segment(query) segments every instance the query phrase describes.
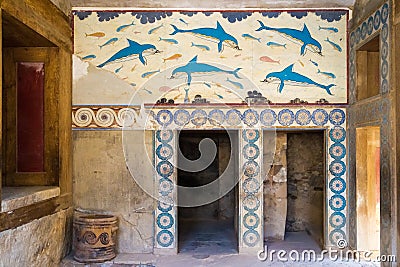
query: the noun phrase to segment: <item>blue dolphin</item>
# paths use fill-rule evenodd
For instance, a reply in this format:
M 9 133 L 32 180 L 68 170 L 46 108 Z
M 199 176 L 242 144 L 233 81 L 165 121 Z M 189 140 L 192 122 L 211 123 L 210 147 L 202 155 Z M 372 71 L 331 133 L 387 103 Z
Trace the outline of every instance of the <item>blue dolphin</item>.
M 316 82 L 305 76 L 300 74 L 293 71 L 293 68 L 294 64 L 291 64 L 283 70 L 279 72 L 270 72 L 262 82 L 270 82 L 274 80 L 279 80 L 280 84 L 278 89 L 279 93 L 281 93 L 286 81 L 288 81 L 305 84 L 312 85 L 325 89 L 326 91 L 329 95 L 333 95 L 330 90 L 331 87 L 335 86 L 335 84 L 324 85 Z
M 140 44 L 132 40 L 128 39 L 127 39 L 129 46 L 122 49 L 116 53 L 107 60 L 101 64 L 100 63 L 97 67 L 101 68 L 108 64 L 113 63 L 116 61 L 121 60 L 134 55 L 138 55 L 139 58 L 143 65 L 146 65 L 146 60 L 143 55 L 143 52 L 147 51 L 154 53 L 159 53 L 160 51 L 156 49 L 155 45 L 149 44 Z
M 301 55 L 304 55 L 306 51 L 307 46 L 309 46 L 313 47 L 315 52 L 321 55 L 322 55 L 322 47 L 320 43 L 315 39 L 312 37 L 305 23 L 302 31 L 298 30 L 289 28 L 275 28 L 269 27 L 264 25 L 262 21 L 258 20 L 258 21 L 260 23 L 260 27 L 255 31 L 268 30 L 275 31 L 281 34 L 283 34 L 299 41 L 303 44 L 301 48 Z
M 224 70 L 214 66 L 208 64 L 202 63 L 198 63 L 197 60 L 197 55 L 192 59 L 185 65 L 177 68 L 173 70 L 171 75 L 171 79 L 174 78 L 177 73 L 185 73 L 187 76 L 187 85 L 190 85 L 192 80 L 192 74 L 195 73 L 225 73 L 234 75 L 236 78 L 241 79 L 238 75 L 238 71 L 242 68 L 238 68 L 232 71 L 228 70 Z
M 174 28 L 174 32 L 173 32 L 169 35 L 174 35 L 178 33 L 190 33 L 201 36 L 211 38 L 217 41 L 218 43 L 218 52 L 221 52 L 223 47 L 223 43 L 225 42 L 231 47 L 235 49 L 240 50 L 239 48 L 237 39 L 231 35 L 225 32 L 225 31 L 219 22 L 217 20 L 217 23 L 216 28 L 199 28 L 187 30 L 180 29 L 174 25 L 170 24 Z

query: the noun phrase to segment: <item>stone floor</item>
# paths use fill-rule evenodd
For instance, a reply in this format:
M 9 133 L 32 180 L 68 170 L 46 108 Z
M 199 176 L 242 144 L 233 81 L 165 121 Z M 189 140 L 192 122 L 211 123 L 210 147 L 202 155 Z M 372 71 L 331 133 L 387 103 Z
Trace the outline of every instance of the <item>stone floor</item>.
M 228 250 L 224 249 L 233 247 L 217 245 L 214 241 L 208 248 L 204 243 L 200 242 L 200 248 L 196 248 L 193 242 L 187 241 L 186 245 L 181 248 L 182 252 L 174 255 L 132 254 L 119 254 L 114 260 L 100 264 L 95 264 L 87 265 L 74 261 L 71 255 L 62 261 L 60 267 L 81 267 L 85 266 L 102 267 L 131 267 L 136 266 L 145 267 L 179 267 L 194 266 L 192 267 L 213 266 L 223 266 L 230 267 L 234 266 L 255 267 L 275 267 L 288 266 L 315 267 L 320 266 L 326 267 L 345 266 L 354 267 L 369 266 L 374 267 L 378 265 L 368 262 L 340 261 L 333 261 L 326 257 L 323 261 L 313 262 L 295 262 L 291 261 L 285 262 L 278 261 L 276 258 L 272 261 L 268 260 L 264 261 L 259 260 L 257 255 L 240 255 L 236 252 L 232 253 Z M 273 249 L 278 250 L 282 249 L 286 251 L 295 250 L 299 251 L 313 249 L 318 253 L 320 249 L 317 243 L 308 235 L 304 232 L 299 233 L 287 233 L 285 241 L 270 242 L 266 242 L 269 252 Z M 198 234 L 197 233 L 196 237 L 206 237 Z M 202 226 L 196 226 L 195 229 L 200 229 Z
M 179 245 L 178 243 L 179 253 L 200 255 L 198 254 L 207 255 L 211 253 L 214 255 L 227 254 L 236 254 L 238 245 L 234 229 L 233 222 L 228 220 L 181 220 L 179 230 Z

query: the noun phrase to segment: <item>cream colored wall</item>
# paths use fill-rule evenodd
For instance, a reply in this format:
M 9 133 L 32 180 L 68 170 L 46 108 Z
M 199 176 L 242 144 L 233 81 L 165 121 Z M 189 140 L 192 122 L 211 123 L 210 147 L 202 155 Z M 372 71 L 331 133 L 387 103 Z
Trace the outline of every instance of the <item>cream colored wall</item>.
M 127 168 L 124 153 L 122 131 L 73 131 L 73 137 L 74 143 L 73 147 L 74 181 L 73 196 L 75 208 L 103 213 L 110 213 L 117 216 L 119 220 L 119 225 L 117 247 L 118 253 L 148 253 L 153 251 L 153 230 L 154 220 L 153 216 L 154 200 L 140 188 L 132 177 Z M 137 179 L 149 181 L 149 187 L 152 188 L 154 176 L 152 167 L 147 160 L 146 153 L 152 157 L 152 132 L 131 131 L 129 144 L 124 148 L 131 152 L 128 160 L 135 171 L 132 175 Z M 146 144 L 147 150 L 140 144 Z M 135 147 L 131 151 L 128 146 Z

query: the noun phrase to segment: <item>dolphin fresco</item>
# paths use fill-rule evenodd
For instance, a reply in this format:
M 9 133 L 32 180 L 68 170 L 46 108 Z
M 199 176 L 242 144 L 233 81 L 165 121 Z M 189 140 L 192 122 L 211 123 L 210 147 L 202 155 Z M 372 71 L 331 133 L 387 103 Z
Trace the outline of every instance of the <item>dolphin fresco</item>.
M 197 73 L 225 73 L 230 74 L 235 76 L 236 78 L 241 79 L 238 75 L 238 71 L 242 69 L 241 68 L 237 68 L 233 71 L 229 70 L 224 70 L 215 66 L 203 63 L 198 63 L 197 60 L 197 54 L 194 58 L 189 61 L 186 65 L 179 67 L 175 68 L 172 72 L 171 77 L 171 79 L 175 78 L 175 75 L 179 73 L 185 73 L 187 76 L 187 83 L 188 87 L 191 83 L 192 79 L 192 74 Z
M 142 54 L 146 51 L 154 53 L 158 53 L 161 51 L 158 51 L 154 45 L 150 44 L 140 44 L 132 40 L 128 39 L 127 39 L 129 46 L 124 48 L 120 50 L 104 62 L 98 65 L 97 67 L 101 68 L 108 64 L 115 63 L 132 56 L 137 55 L 138 55 L 139 59 L 142 63 L 144 65 L 146 65 L 146 60 Z
M 267 30 L 274 31 L 287 36 L 293 39 L 300 41 L 302 44 L 301 51 L 301 55 L 305 55 L 306 50 L 308 46 L 313 47 L 316 53 L 322 55 L 322 47 L 320 43 L 315 39 L 312 37 L 305 23 L 301 31 L 296 29 L 288 28 L 275 28 L 269 27 L 264 25 L 262 21 L 258 20 L 258 21 L 260 23 L 260 27 L 255 31 Z
M 225 31 L 219 22 L 217 20 L 217 23 L 216 28 L 198 28 L 186 30 L 180 29 L 174 25 L 172 23 L 171 25 L 174 29 L 174 31 L 169 35 L 174 35 L 178 33 L 189 33 L 207 38 L 210 38 L 217 41 L 218 43 L 218 52 L 221 52 L 223 48 L 223 44 L 225 43 L 229 45 L 231 47 L 235 49 L 240 50 L 239 48 L 237 39 L 231 35 L 225 32 Z
M 266 75 L 266 78 L 261 82 L 271 82 L 274 80 L 279 80 L 280 84 L 278 88 L 279 93 L 281 93 L 285 85 L 285 81 L 298 83 L 311 85 L 319 87 L 325 90 L 329 95 L 333 95 L 330 90 L 331 87 L 335 86 L 335 84 L 324 85 L 316 82 L 305 76 L 301 74 L 294 72 L 293 69 L 294 64 L 291 64 L 283 70 L 279 72 L 272 72 Z

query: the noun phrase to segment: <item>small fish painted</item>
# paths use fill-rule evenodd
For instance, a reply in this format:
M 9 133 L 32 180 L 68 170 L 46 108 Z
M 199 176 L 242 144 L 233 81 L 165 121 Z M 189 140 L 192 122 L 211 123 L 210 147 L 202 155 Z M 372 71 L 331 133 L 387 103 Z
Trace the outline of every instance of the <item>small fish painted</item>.
M 207 86 L 209 88 L 211 88 L 211 85 L 209 83 L 203 82 L 203 84 Z
M 160 69 L 159 69 L 155 71 L 152 71 L 146 72 L 141 75 L 142 78 L 148 78 L 156 73 L 160 72 Z
M 340 52 L 342 52 L 342 48 L 337 44 L 329 39 L 329 38 L 328 36 L 326 40 L 325 38 L 325 41 L 332 45 L 334 49 Z
M 186 21 L 181 18 L 179 18 L 179 21 L 186 25 L 187 27 L 189 25 Z
M 259 61 L 271 63 L 276 63 L 280 64 L 280 60 L 274 60 L 271 58 L 267 56 L 261 56 L 259 59 L 261 60 Z
M 214 82 L 214 84 L 218 87 L 223 88 L 223 87 L 220 83 Z
M 149 94 L 151 94 L 153 93 L 149 90 L 145 88 L 141 89 Z
M 109 40 L 101 45 L 99 45 L 100 50 L 101 49 L 106 46 L 113 44 L 118 41 L 118 38 L 115 37 L 110 39 Z
M 339 30 L 335 27 L 323 27 L 319 26 L 319 30 L 324 30 L 333 32 L 337 33 Z
M 286 47 L 287 49 L 286 44 L 282 44 L 270 41 L 271 42 L 267 42 L 266 45 L 270 47 L 284 47 L 286 50 Z
M 89 34 L 85 33 L 86 37 L 95 37 L 100 38 L 105 36 L 105 33 L 103 32 L 94 32 L 96 33 L 91 33 Z
M 174 97 L 173 100 L 176 100 L 182 96 L 182 93 L 180 93 Z
M 119 73 L 123 67 L 123 65 L 120 65 L 122 66 L 118 68 L 113 72 L 118 73 Z
M 163 41 L 171 44 L 178 44 L 178 41 L 174 39 L 170 38 L 168 39 L 167 37 L 166 39 L 164 38 L 159 37 L 159 41 Z
M 120 32 L 126 30 L 128 27 L 136 25 L 135 24 L 133 20 L 132 23 L 119 26 L 116 30 L 118 32 Z
M 261 38 L 257 38 L 249 34 L 242 34 L 242 37 L 249 40 L 255 40 L 259 42 L 260 44 L 261 42 Z
M 192 42 L 191 43 L 191 47 L 196 47 L 205 51 L 210 51 L 210 48 L 208 46 L 204 45 L 196 44 Z
M 89 60 L 97 58 L 95 57 L 97 56 L 93 54 L 89 54 L 91 55 L 88 55 L 82 58 L 82 60 Z
M 164 58 L 163 61 L 164 62 L 171 60 L 176 60 L 182 57 L 182 55 L 180 54 L 175 54 L 167 58 Z
M 318 63 L 310 59 L 310 61 L 314 66 L 318 67 L 320 65 Z
M 149 35 L 154 33 L 162 27 L 163 27 L 163 24 L 162 24 L 158 26 L 149 30 L 148 33 Z
M 230 80 L 229 77 L 228 77 L 226 81 L 230 83 L 239 89 L 243 89 L 244 88 L 242 84 L 238 82 Z
M 214 96 L 215 94 L 218 98 L 222 99 L 225 98 L 221 95 L 214 92 Z
M 319 69 L 318 68 L 318 72 L 316 73 L 321 74 L 322 74 L 328 77 L 329 78 L 335 79 L 336 77 L 336 75 L 332 73 L 328 72 L 324 72 Z

